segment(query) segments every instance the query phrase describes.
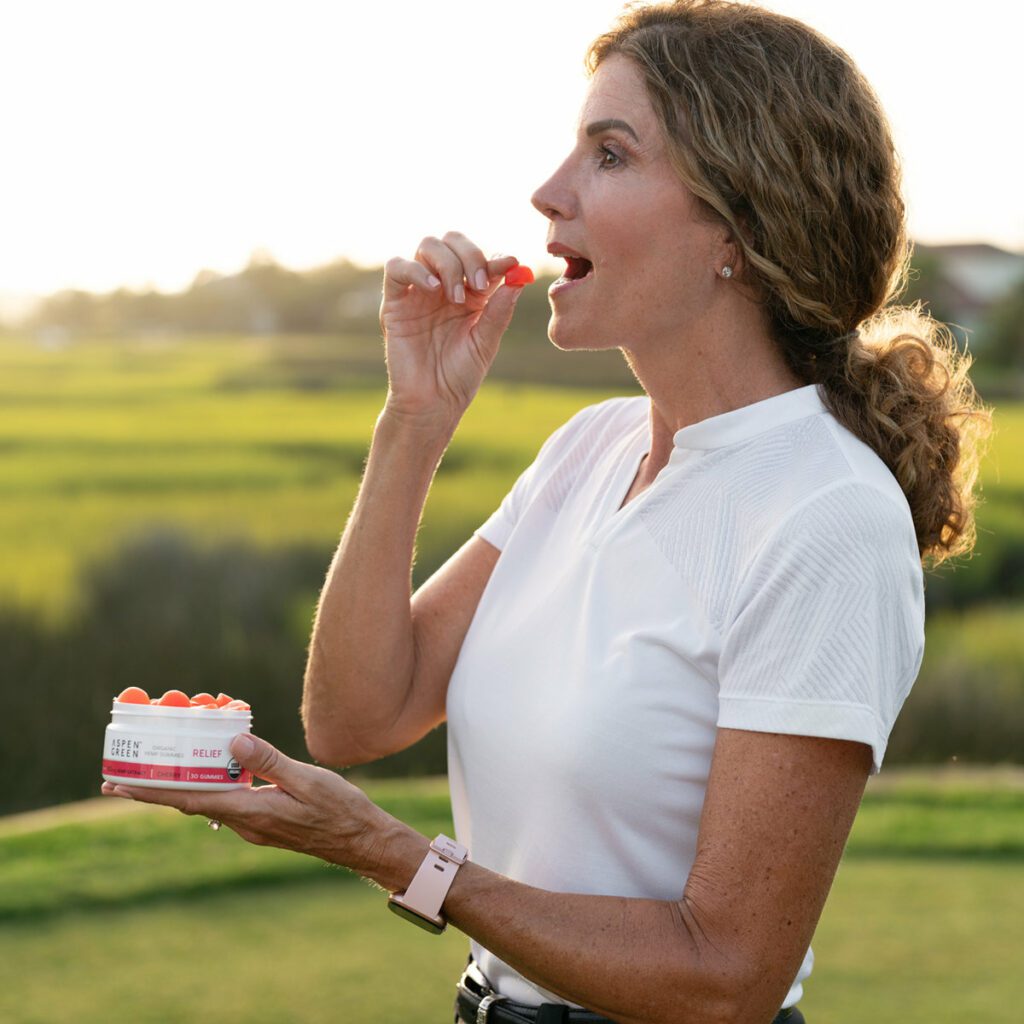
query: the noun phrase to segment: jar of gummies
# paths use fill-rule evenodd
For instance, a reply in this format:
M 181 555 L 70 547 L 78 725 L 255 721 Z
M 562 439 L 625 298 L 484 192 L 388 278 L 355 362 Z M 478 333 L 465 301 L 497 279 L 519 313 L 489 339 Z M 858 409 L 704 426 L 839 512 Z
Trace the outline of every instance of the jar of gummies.
M 106 728 L 102 767 L 102 778 L 111 783 L 145 787 L 210 791 L 223 791 L 251 787 L 252 776 L 230 753 L 229 744 L 234 735 L 251 732 L 251 708 L 246 703 L 221 694 L 216 698 L 203 692 L 190 699 L 183 691 L 173 690 L 152 701 L 140 687 L 129 687 L 114 699 L 110 724 Z

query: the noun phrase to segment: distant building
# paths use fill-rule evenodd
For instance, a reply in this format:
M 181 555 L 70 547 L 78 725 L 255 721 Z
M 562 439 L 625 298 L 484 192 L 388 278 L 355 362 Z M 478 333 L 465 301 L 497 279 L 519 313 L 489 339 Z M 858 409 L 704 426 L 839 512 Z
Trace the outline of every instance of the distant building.
M 915 245 L 915 253 L 929 255 L 937 261 L 942 287 L 941 303 L 943 311 L 953 323 L 967 330 L 975 340 L 989 309 L 1024 279 L 1024 254 L 1010 252 L 989 244 L 976 243 L 927 246 L 922 244 Z

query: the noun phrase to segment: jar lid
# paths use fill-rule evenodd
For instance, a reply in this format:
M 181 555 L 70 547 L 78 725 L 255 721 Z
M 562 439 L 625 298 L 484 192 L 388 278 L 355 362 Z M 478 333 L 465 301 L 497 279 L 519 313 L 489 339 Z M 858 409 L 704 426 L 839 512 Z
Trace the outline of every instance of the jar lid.
M 228 721 L 237 721 L 253 717 L 250 710 L 221 708 L 185 707 L 178 707 L 171 705 L 149 705 L 113 700 L 112 710 L 120 714 L 131 714 L 146 717 L 164 718 L 221 719 Z

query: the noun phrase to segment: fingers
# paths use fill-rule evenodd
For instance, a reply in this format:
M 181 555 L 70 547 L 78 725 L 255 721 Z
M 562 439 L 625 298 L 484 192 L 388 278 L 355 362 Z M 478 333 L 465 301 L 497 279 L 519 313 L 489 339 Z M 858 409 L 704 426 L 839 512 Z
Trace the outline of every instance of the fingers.
M 385 300 L 393 300 L 401 298 L 406 292 L 409 286 L 414 286 L 428 293 L 436 292 L 441 286 L 441 281 L 422 263 L 395 257 L 385 265 L 384 296 Z
M 468 290 L 483 296 L 490 290 L 495 279 L 518 262 L 514 257 L 503 256 L 488 260 L 477 246 L 459 232 L 449 232 L 441 239 L 426 237 L 420 244 L 416 253 L 416 261 L 422 263 L 441 281 L 448 301 L 457 304 L 465 303 Z
M 105 782 L 100 791 L 105 795 L 132 800 L 136 802 L 172 807 L 188 815 L 203 815 L 213 818 L 229 817 L 244 809 L 246 800 L 251 799 L 253 790 L 206 793 L 195 791 L 126 786 Z
M 480 292 L 485 291 L 488 283 L 485 258 L 482 252 L 464 236 L 456 232 L 449 232 L 441 239 L 426 237 L 416 251 L 416 259 L 427 264 L 441 280 L 448 300 L 453 303 L 462 304 L 466 301 L 466 286 Z
M 492 280 L 502 277 L 511 269 L 518 265 L 519 261 L 515 257 L 509 256 L 496 256 L 488 260 L 488 274 Z
M 229 745 L 231 752 L 244 768 L 249 769 L 253 775 L 275 784 L 287 792 L 294 793 L 302 791 L 310 777 L 319 774 L 320 769 L 289 758 L 265 740 L 251 734 L 243 733 L 234 737 Z
M 491 360 L 496 354 L 501 338 L 511 322 L 516 303 L 523 291 L 523 287 L 503 286 L 498 288 L 485 307 L 476 326 L 483 349 Z

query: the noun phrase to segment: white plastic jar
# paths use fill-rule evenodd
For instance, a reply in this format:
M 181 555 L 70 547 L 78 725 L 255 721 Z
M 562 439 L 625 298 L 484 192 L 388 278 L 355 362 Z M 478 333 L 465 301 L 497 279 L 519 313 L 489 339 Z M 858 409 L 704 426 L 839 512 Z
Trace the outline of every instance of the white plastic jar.
M 232 790 L 252 786 L 252 776 L 230 754 L 229 743 L 237 734 L 251 732 L 251 712 L 247 710 L 229 710 L 221 708 L 181 707 L 127 703 L 114 700 L 111 721 L 106 728 L 102 769 L 102 778 L 109 782 L 142 787 L 212 791 Z

